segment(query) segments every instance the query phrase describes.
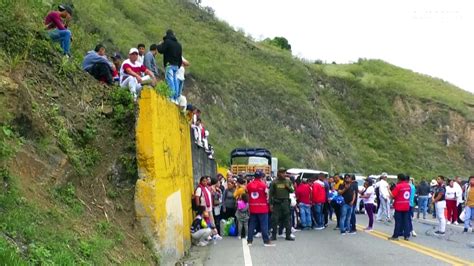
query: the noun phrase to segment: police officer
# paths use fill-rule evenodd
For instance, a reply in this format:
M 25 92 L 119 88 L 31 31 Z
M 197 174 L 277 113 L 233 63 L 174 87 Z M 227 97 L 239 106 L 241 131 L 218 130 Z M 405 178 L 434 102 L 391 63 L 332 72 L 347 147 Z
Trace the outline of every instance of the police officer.
M 279 225 L 286 228 L 286 240 L 291 241 L 296 240 L 291 236 L 290 213 L 290 201 L 289 194 L 295 192 L 291 181 L 286 178 L 286 169 L 281 169 L 278 170 L 277 179 L 272 182 L 270 186 L 269 199 L 270 197 L 270 204 L 272 211 L 272 240 L 276 240 L 277 226 Z

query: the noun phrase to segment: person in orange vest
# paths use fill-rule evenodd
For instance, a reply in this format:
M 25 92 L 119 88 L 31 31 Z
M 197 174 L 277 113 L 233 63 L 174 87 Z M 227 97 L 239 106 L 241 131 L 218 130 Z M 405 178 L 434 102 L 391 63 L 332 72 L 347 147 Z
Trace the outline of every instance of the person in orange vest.
M 250 214 L 248 236 L 247 240 L 248 246 L 252 246 L 254 232 L 258 223 L 260 225 L 264 246 L 270 247 L 276 245 L 271 243 L 269 238 L 268 221 L 269 208 L 268 199 L 268 189 L 266 184 L 264 180 L 261 179 L 265 177 L 264 172 L 258 171 L 255 173 L 255 177 L 247 186 L 247 190 L 249 197 L 249 208 Z
M 394 201 L 393 205 L 394 205 L 395 212 L 394 216 L 395 220 L 394 234 L 388 239 L 391 240 L 398 240 L 398 237 L 403 235 L 405 240 L 408 240 L 411 232 L 410 231 L 409 221 L 410 217 L 410 202 L 411 188 L 408 182 L 409 181 L 409 177 L 403 174 L 398 174 L 398 182 L 396 186 L 393 191 L 389 192 Z

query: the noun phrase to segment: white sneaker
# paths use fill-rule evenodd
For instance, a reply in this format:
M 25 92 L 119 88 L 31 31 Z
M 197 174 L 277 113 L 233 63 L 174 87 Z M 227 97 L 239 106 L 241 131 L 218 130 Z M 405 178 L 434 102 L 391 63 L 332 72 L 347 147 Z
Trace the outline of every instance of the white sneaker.
M 449 221 L 447 221 L 447 224 L 450 225 L 452 223 Z
M 292 227 L 291 230 L 292 233 L 302 231 L 298 229 Z
M 216 240 L 222 240 L 222 237 L 218 234 L 216 234 L 215 237 Z
M 202 247 L 209 245 L 208 244 L 208 242 L 207 242 L 202 241 L 198 243 L 197 246 Z
M 289 236 L 292 238 L 296 238 L 296 237 L 293 233 Z
M 277 235 L 277 238 L 283 238 L 286 236 L 284 234 L 281 234 Z
M 253 237 L 257 238 L 261 238 L 262 236 L 262 234 L 260 232 L 258 233 Z
M 238 236 L 238 239 L 241 240 L 242 239 L 241 236 Z
M 417 235 L 415 231 L 413 230 L 411 233 L 413 237 L 416 237 Z
M 459 225 L 459 223 L 457 221 L 452 224 L 456 225 Z
M 268 243 L 264 243 L 264 246 L 267 247 L 275 247 L 276 245 L 276 244 L 269 242 Z

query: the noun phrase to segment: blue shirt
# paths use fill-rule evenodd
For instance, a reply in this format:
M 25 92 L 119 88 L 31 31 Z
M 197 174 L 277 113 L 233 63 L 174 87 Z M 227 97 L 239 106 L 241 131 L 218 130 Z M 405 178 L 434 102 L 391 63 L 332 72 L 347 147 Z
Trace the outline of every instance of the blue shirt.
M 414 207 L 415 205 L 415 196 L 416 190 L 415 186 L 411 183 L 410 184 L 410 189 L 411 187 L 410 194 L 410 207 Z
M 105 56 L 101 56 L 96 52 L 93 50 L 88 52 L 84 59 L 82 67 L 84 71 L 88 71 L 94 64 L 99 63 L 103 63 L 109 65 L 109 66 L 112 70 L 113 63 L 108 60 Z

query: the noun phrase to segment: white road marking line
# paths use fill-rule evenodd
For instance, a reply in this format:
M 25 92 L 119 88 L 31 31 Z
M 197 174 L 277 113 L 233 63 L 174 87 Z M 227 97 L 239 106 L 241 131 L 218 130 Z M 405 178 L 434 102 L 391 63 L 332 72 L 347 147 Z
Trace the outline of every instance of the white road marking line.
M 247 241 L 244 237 L 242 240 L 243 251 L 244 259 L 244 265 L 246 266 L 250 266 L 254 265 L 252 263 L 250 251 L 248 244 L 247 246 Z

